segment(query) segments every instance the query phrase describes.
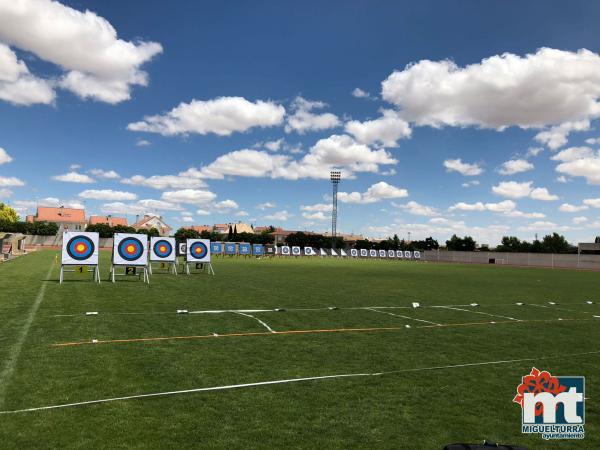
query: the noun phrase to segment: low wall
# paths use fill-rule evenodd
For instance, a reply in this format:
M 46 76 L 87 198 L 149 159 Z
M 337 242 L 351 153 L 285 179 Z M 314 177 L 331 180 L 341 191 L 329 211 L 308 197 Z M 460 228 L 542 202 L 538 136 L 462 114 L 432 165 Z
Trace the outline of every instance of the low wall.
M 496 260 L 496 264 L 501 264 L 522 266 L 591 269 L 600 270 L 600 255 L 579 254 L 558 254 L 536 253 L 488 252 L 439 251 L 432 250 L 422 252 L 422 259 L 429 261 L 436 262 L 472 263 L 485 264 L 489 264 L 491 259 Z
M 27 235 L 25 239 L 25 246 L 27 249 L 46 248 L 57 248 L 57 249 L 62 247 L 62 235 L 52 236 L 47 236 Z M 112 249 L 113 245 L 113 238 L 99 238 L 99 244 L 100 248 Z

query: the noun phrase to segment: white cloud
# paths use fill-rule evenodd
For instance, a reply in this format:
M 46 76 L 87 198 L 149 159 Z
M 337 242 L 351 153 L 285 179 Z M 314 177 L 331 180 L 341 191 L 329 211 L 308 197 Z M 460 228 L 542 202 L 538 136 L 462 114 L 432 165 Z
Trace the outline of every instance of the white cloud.
M 588 184 L 599 185 L 600 183 L 600 155 L 595 155 L 597 156 L 573 160 L 559 164 L 556 168 L 558 172 L 572 176 L 583 177 L 586 179 Z
M 193 100 L 189 103 L 181 103 L 175 108 L 163 115 L 146 116 L 142 121 L 131 123 L 126 127 L 130 130 L 159 133 L 166 136 L 195 133 L 203 135 L 213 133 L 222 136 L 228 136 L 235 132 L 243 132 L 255 127 L 265 128 L 281 124 L 285 114 L 284 107 L 273 102 L 258 100 L 254 102 L 249 101 L 242 97 L 220 97 L 210 100 Z
M 352 96 L 358 98 L 371 98 L 371 94 L 357 87 L 358 88 L 353 89 L 353 90 L 351 93 Z
M 88 10 L 81 12 L 57 2 L 49 0 L 22 0 L 18 2 L 6 1 L 0 3 L 0 40 L 26 51 L 30 52 L 45 60 L 61 67 L 66 73 L 59 82 L 60 86 L 73 92 L 78 96 L 111 103 L 116 103 L 129 99 L 131 86 L 136 85 L 146 86 L 148 82 L 146 73 L 139 68 L 163 50 L 159 43 L 139 41 L 135 43 L 118 39 L 116 30 L 107 20 Z
M 279 151 L 284 143 L 284 139 L 280 137 L 280 139 L 272 141 L 269 141 L 264 143 L 264 147 L 268 150 L 275 152 Z
M 93 175 L 99 178 L 108 179 L 116 179 L 120 178 L 120 176 L 116 171 L 112 170 L 104 171 L 106 170 L 98 169 L 91 169 L 90 172 Z
M 349 193 L 343 192 L 339 192 L 338 197 L 339 201 L 345 203 L 354 203 L 365 204 L 377 202 L 386 199 L 390 199 L 406 197 L 408 196 L 408 191 L 391 185 L 383 181 L 372 185 L 365 193 L 354 192 Z
M 293 114 L 288 116 L 286 122 L 285 131 L 289 133 L 294 131 L 300 134 L 303 134 L 308 131 L 319 131 L 339 126 L 341 123 L 338 117 L 331 113 L 326 113 L 316 114 L 311 111 L 324 108 L 328 105 L 324 102 L 307 100 L 298 95 L 293 101 L 291 107 Z
M 489 57 L 476 64 L 460 67 L 450 60 L 438 61 L 423 60 L 407 66 L 404 70 L 393 72 L 382 84 L 382 95 L 384 99 L 398 106 L 404 119 L 419 125 L 442 126 L 473 126 L 496 129 L 514 126 L 525 128 L 541 128 L 545 126 L 586 120 L 598 116 L 600 108 L 596 100 L 600 94 L 600 56 L 586 49 L 573 52 L 542 48 L 536 52 L 523 57 L 509 53 Z
M 0 187 L 15 187 L 24 186 L 25 184 L 23 181 L 15 177 L 6 177 L 0 176 Z
M 433 216 L 438 215 L 437 209 L 432 207 L 420 204 L 414 201 L 411 201 L 403 205 L 401 204 L 395 204 L 393 205 L 399 208 L 405 210 L 409 213 L 413 215 L 424 216 Z
M 398 139 L 406 138 L 410 138 L 412 132 L 408 123 L 400 117 L 398 113 L 392 110 L 381 110 L 382 116 L 379 118 L 362 122 L 354 120 L 346 123 L 345 127 L 345 131 L 353 136 L 358 142 L 368 145 L 375 144 L 387 147 L 398 147 Z
M 556 177 L 556 181 L 560 183 L 567 183 L 569 180 L 563 175 Z
M 312 213 L 307 212 L 303 212 L 302 215 L 305 218 L 310 220 L 327 221 L 331 219 L 331 217 L 326 215 L 323 212 L 320 211 Z
M 529 213 L 516 210 L 516 203 L 511 200 L 507 200 L 495 203 L 485 203 L 481 202 L 471 203 L 459 202 L 449 208 L 449 211 L 488 211 L 504 215 L 509 217 L 522 218 L 545 218 L 544 214 L 535 212 Z
M 305 211 L 329 212 L 333 211 L 332 210 L 332 205 L 330 204 L 318 203 L 320 204 L 308 205 L 304 205 L 300 206 L 300 210 Z
M 199 175 L 209 178 L 221 179 L 228 175 L 233 176 L 258 177 L 272 176 L 274 170 L 286 164 L 290 158 L 283 155 L 275 155 L 262 151 L 247 149 L 242 149 L 219 156 L 215 161 L 201 169 Z
M 249 216 L 249 213 L 246 211 L 242 211 L 244 210 L 240 211 L 239 211 L 235 213 L 235 215 L 241 217 L 245 217 Z
M 444 167 L 446 167 L 447 171 L 450 172 L 455 171 L 465 176 L 475 176 L 479 175 L 483 173 L 483 169 L 477 164 L 463 163 L 461 159 L 450 159 L 443 162 Z
M 207 190 L 185 189 L 174 191 L 167 191 L 162 194 L 161 199 L 173 203 L 181 203 L 201 205 L 205 205 L 213 201 L 217 196 L 213 193 Z
M 538 231 L 548 231 L 552 232 L 567 231 L 571 230 L 571 227 L 567 226 L 560 226 L 554 222 L 548 221 L 537 221 L 518 228 L 519 231 L 529 231 L 533 232 Z
M 600 144 L 600 138 L 589 138 L 584 141 L 589 145 L 596 145 Z
M 534 165 L 528 161 L 523 159 L 518 159 L 514 160 L 509 160 L 503 163 L 499 169 L 498 172 L 503 175 L 511 175 L 527 171 L 534 169 Z
M 34 76 L 29 71 L 28 67 L 23 61 L 18 59 L 16 54 L 6 45 L 0 43 L 0 99 L 17 105 L 52 104 L 56 96 L 50 82 Z M 0 12 L 0 28 L 1 28 L 2 17 Z
M 3 164 L 11 162 L 13 159 L 4 149 L 0 147 L 0 165 Z
M 73 171 L 72 171 L 65 174 L 53 176 L 52 179 L 57 181 L 75 183 L 93 183 L 96 181 L 87 175 L 83 174 Z
M 549 193 L 548 188 L 534 188 L 531 181 L 525 182 L 506 181 L 504 182 L 500 182 L 497 186 L 493 186 L 492 191 L 496 194 L 504 197 L 513 198 L 520 198 L 529 197 L 536 200 L 549 201 L 557 200 L 558 196 Z
M 569 134 L 574 131 L 584 131 L 589 129 L 590 125 L 589 120 L 580 120 L 582 121 L 567 122 L 551 127 L 547 130 L 540 132 L 535 136 L 535 140 L 546 145 L 551 149 L 555 150 L 565 145 L 568 141 Z
M 149 146 L 151 145 L 151 142 L 147 140 L 143 139 L 137 139 L 136 143 L 135 145 L 140 147 Z
M 100 200 L 113 201 L 128 201 L 137 199 L 137 195 L 133 193 L 122 191 L 118 191 L 107 189 L 102 190 L 85 190 L 79 193 L 79 197 L 86 199 Z
M 202 209 L 198 209 L 196 212 L 197 215 L 203 216 L 207 216 L 211 214 L 210 211 L 209 211 Z
M 466 188 L 474 186 L 476 186 L 480 185 L 480 181 L 478 180 L 470 180 L 472 181 L 465 182 L 461 184 L 461 186 Z
M 588 209 L 588 205 L 578 205 L 580 206 L 570 204 L 568 203 L 564 203 L 560 205 L 559 210 L 563 212 L 573 213 Z
M 589 147 L 582 146 L 580 147 L 571 147 L 561 151 L 550 158 L 556 161 L 567 162 L 574 161 L 579 159 L 588 158 L 594 158 L 594 151 Z
M 535 157 L 539 155 L 543 150 L 543 148 L 541 147 L 530 147 L 527 151 L 525 156 L 528 157 Z
M 185 175 L 181 173 L 178 175 L 156 175 L 148 177 L 140 175 L 136 175 L 129 178 L 122 179 L 121 182 L 125 184 L 142 186 L 160 190 L 171 188 L 175 189 L 196 188 L 205 187 L 206 183 L 200 179 Z
M 256 209 L 263 210 L 276 207 L 276 204 L 271 202 L 267 202 L 259 204 L 256 207 Z
M 276 212 L 272 214 L 264 216 L 263 219 L 266 220 L 270 220 L 281 221 L 283 222 L 289 220 L 293 215 L 289 213 L 285 210 L 281 210 L 283 211 Z
M 221 201 L 214 204 L 214 208 L 220 211 L 230 210 L 239 208 L 239 205 L 234 201 L 230 199 L 226 199 L 226 200 Z
M 188 223 L 193 223 L 194 221 L 193 217 L 189 216 L 182 216 L 180 219 L 181 222 Z
M 11 197 L 13 193 L 10 189 L 4 188 L 0 188 L 0 198 L 7 198 Z
M 181 211 L 182 207 L 175 203 L 153 199 L 144 199 L 134 203 L 113 202 L 102 205 L 101 211 L 106 214 L 136 214 L 140 215 L 150 213 L 155 213 L 165 211 Z
M 588 218 L 584 216 L 573 217 L 572 221 L 574 224 L 579 225 L 584 223 L 588 221 Z
M 596 208 L 600 208 L 600 198 L 587 198 L 589 199 L 584 199 L 583 202 L 586 205 Z

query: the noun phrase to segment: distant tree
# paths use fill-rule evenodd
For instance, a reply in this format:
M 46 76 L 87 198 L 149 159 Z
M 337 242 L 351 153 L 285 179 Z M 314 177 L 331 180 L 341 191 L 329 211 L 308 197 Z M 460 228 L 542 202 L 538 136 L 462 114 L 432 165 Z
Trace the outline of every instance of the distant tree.
M 231 226 L 229 226 L 228 234 L 227 239 L 228 241 L 232 241 L 233 239 L 233 230 Z
M 476 246 L 476 242 L 471 236 L 467 236 L 460 238 L 455 234 L 450 238 L 451 239 L 446 241 L 446 246 L 448 250 L 463 251 L 474 251 Z
M 575 248 L 569 244 L 565 237 L 555 232 L 554 234 L 544 236 L 542 241 L 542 245 L 544 252 L 551 253 L 569 253 L 574 252 Z
M 95 232 L 99 233 L 99 237 L 102 238 L 109 238 L 113 237 L 114 233 L 113 229 L 107 224 L 92 224 L 94 225 L 89 225 L 86 229 L 86 231 L 91 232 Z
M 238 239 L 237 227 L 238 226 L 234 225 L 233 236 L 233 240 L 235 243 Z
M 142 228 L 138 229 L 137 232 L 139 234 L 144 234 L 150 237 L 156 237 L 160 236 L 159 230 L 153 227 L 149 229 Z
M 52 236 L 56 235 L 58 233 L 59 227 L 56 223 L 50 222 L 35 222 L 34 225 L 33 234 L 39 235 Z
M 523 250 L 523 245 L 524 243 L 520 241 L 517 237 L 513 236 L 504 236 L 501 241 L 501 244 L 496 247 L 496 251 L 507 252 L 519 252 Z
M 600 236 L 597 236 L 595 239 L 595 243 L 600 244 Z
M 200 238 L 200 233 L 197 231 L 193 229 L 183 228 L 179 228 L 174 235 L 174 236 L 178 241 L 182 241 L 188 239 L 195 239 Z
M 412 243 L 413 249 L 420 250 L 437 250 L 439 247 L 438 241 L 432 238 L 433 237 L 429 237 L 424 240 L 416 241 L 412 241 Z
M 117 225 L 112 227 L 113 234 L 116 233 L 137 233 L 137 232 L 134 228 L 130 226 L 121 225 Z
M 11 222 L 9 223 L 14 223 L 19 221 L 19 216 L 15 209 L 5 204 L 0 202 L 0 221 Z

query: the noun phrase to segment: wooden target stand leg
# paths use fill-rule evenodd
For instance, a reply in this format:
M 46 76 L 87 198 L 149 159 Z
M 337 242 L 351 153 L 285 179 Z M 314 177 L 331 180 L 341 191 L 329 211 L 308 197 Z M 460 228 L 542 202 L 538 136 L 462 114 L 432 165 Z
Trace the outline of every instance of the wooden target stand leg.
M 148 266 L 136 266 L 116 265 L 112 264 L 110 271 L 110 280 L 112 283 L 116 283 L 115 276 L 127 276 L 127 273 L 121 274 L 116 274 L 116 267 L 124 267 L 126 271 L 126 267 L 134 267 L 137 269 L 141 269 L 142 273 L 138 277 L 142 276 L 144 283 L 150 284 L 149 277 Z
M 177 265 L 176 261 L 167 262 L 161 261 L 154 261 L 155 264 L 156 263 L 164 264 L 168 264 L 167 273 L 170 274 L 176 275 L 178 274 L 177 269 Z M 153 262 L 151 261 L 148 266 L 148 270 L 150 275 L 153 275 L 153 266 Z M 160 269 L 164 269 L 161 266 Z
M 185 271 L 188 276 L 192 274 L 190 270 L 190 265 L 193 264 L 202 264 L 203 266 L 202 271 L 206 271 L 208 274 L 215 275 L 215 273 L 211 263 L 209 262 L 202 263 L 186 262 L 185 265 Z
M 59 284 L 62 284 L 64 281 L 64 273 L 71 272 L 77 272 L 76 268 L 72 270 L 67 268 L 72 266 L 75 267 L 93 267 L 93 282 L 101 283 L 99 271 L 99 265 L 88 265 L 84 264 L 80 266 L 67 265 L 61 264 L 60 271 L 59 280 Z

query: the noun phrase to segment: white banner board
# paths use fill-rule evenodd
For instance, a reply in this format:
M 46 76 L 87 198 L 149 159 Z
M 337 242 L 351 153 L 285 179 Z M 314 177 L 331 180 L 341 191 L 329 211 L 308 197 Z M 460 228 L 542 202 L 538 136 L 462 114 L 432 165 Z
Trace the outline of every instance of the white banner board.
M 113 255 L 113 265 L 147 266 L 148 261 L 148 236 L 143 234 L 119 233 L 114 234 Z
M 99 253 L 99 234 L 95 232 L 64 232 L 63 236 L 61 260 L 63 265 L 97 265 Z

